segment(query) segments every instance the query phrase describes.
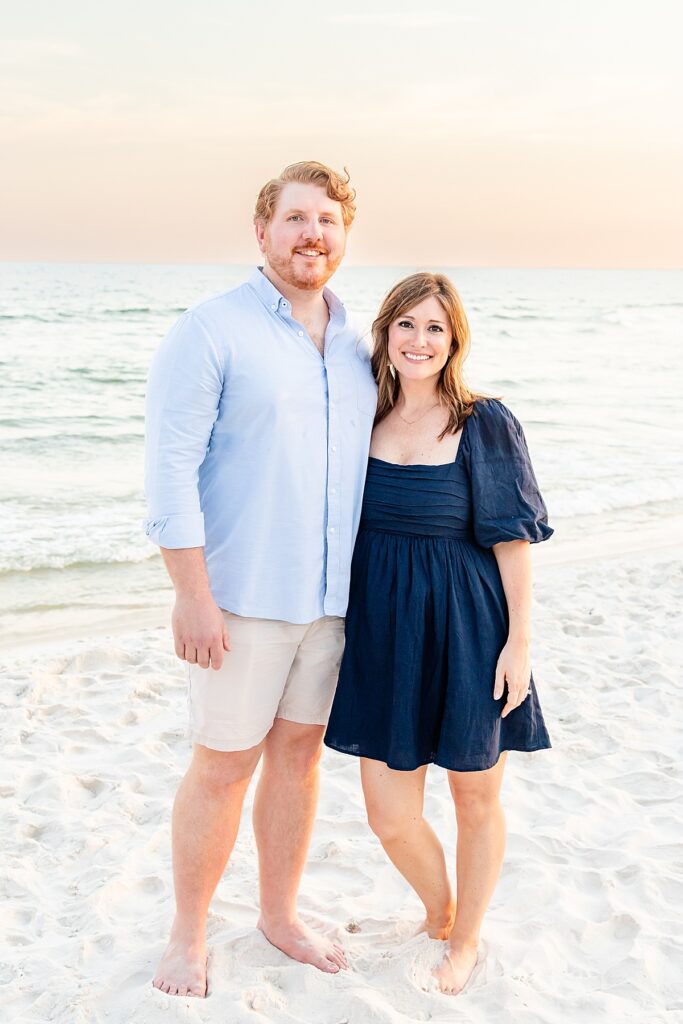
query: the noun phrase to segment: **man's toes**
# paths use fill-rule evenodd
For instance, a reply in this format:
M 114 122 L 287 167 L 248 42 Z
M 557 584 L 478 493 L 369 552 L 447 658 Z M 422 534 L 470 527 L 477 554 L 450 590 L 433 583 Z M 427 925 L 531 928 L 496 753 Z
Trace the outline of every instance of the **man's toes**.
M 171 984 L 166 981 L 162 981 L 160 985 L 159 986 L 160 991 L 164 992 L 165 994 L 169 994 L 170 985 Z
M 185 985 L 181 985 L 178 989 L 177 993 L 182 999 L 188 995 L 188 987 Z
M 315 964 L 322 970 L 328 973 L 337 973 L 340 969 L 338 965 L 328 957 L 320 957 L 319 961 Z

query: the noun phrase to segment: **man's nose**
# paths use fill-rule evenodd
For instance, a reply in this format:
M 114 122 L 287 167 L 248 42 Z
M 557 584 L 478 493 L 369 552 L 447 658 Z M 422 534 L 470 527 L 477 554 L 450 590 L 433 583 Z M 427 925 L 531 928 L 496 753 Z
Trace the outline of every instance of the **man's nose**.
M 319 239 L 322 235 L 322 228 L 317 218 L 312 218 L 304 224 L 302 235 L 308 240 L 314 240 Z

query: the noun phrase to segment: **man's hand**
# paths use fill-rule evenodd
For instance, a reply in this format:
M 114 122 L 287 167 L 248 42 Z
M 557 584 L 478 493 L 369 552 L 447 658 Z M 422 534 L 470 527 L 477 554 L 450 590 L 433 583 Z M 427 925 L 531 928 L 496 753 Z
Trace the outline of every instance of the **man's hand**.
M 216 670 L 221 668 L 225 652 L 230 650 L 229 636 L 221 610 L 209 593 L 202 596 L 186 595 L 177 595 L 172 617 L 172 624 L 176 654 L 181 659 L 206 669 L 210 666 Z

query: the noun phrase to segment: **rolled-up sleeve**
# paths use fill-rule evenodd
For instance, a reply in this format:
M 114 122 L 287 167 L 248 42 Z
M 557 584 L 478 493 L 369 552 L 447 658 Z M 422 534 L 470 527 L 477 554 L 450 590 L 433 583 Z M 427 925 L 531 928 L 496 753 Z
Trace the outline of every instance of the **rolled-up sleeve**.
M 200 504 L 198 484 L 198 471 L 206 455 L 212 430 L 217 417 L 223 385 L 223 363 L 214 341 L 197 315 L 190 311 L 183 316 L 170 331 L 155 354 L 148 379 L 145 418 L 145 487 L 149 514 L 144 524 L 147 537 L 160 546 L 173 549 L 205 546 L 204 518 Z

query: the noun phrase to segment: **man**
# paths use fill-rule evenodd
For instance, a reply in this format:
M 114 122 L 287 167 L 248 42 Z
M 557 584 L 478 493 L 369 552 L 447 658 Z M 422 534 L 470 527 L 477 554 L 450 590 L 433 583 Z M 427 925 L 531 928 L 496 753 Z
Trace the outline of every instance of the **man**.
M 344 177 L 317 162 L 291 164 L 259 192 L 254 221 L 263 263 L 242 286 L 191 308 L 168 334 L 152 365 L 147 398 L 146 481 L 150 509 L 146 533 L 159 545 L 177 594 L 172 620 L 176 655 L 189 663 L 192 763 L 178 790 L 173 813 L 173 854 L 176 915 L 153 985 L 169 994 L 204 996 L 207 988 L 205 930 L 209 903 L 233 848 L 246 789 L 261 756 L 264 762 L 254 801 L 254 828 L 259 858 L 261 931 L 271 943 L 293 958 L 333 974 L 346 966 L 342 948 L 304 926 L 296 912 L 296 897 L 311 836 L 317 800 L 318 762 L 341 657 L 351 555 L 359 517 L 376 396 L 367 350 L 338 299 L 324 285 L 340 264 L 355 211 L 355 194 Z

